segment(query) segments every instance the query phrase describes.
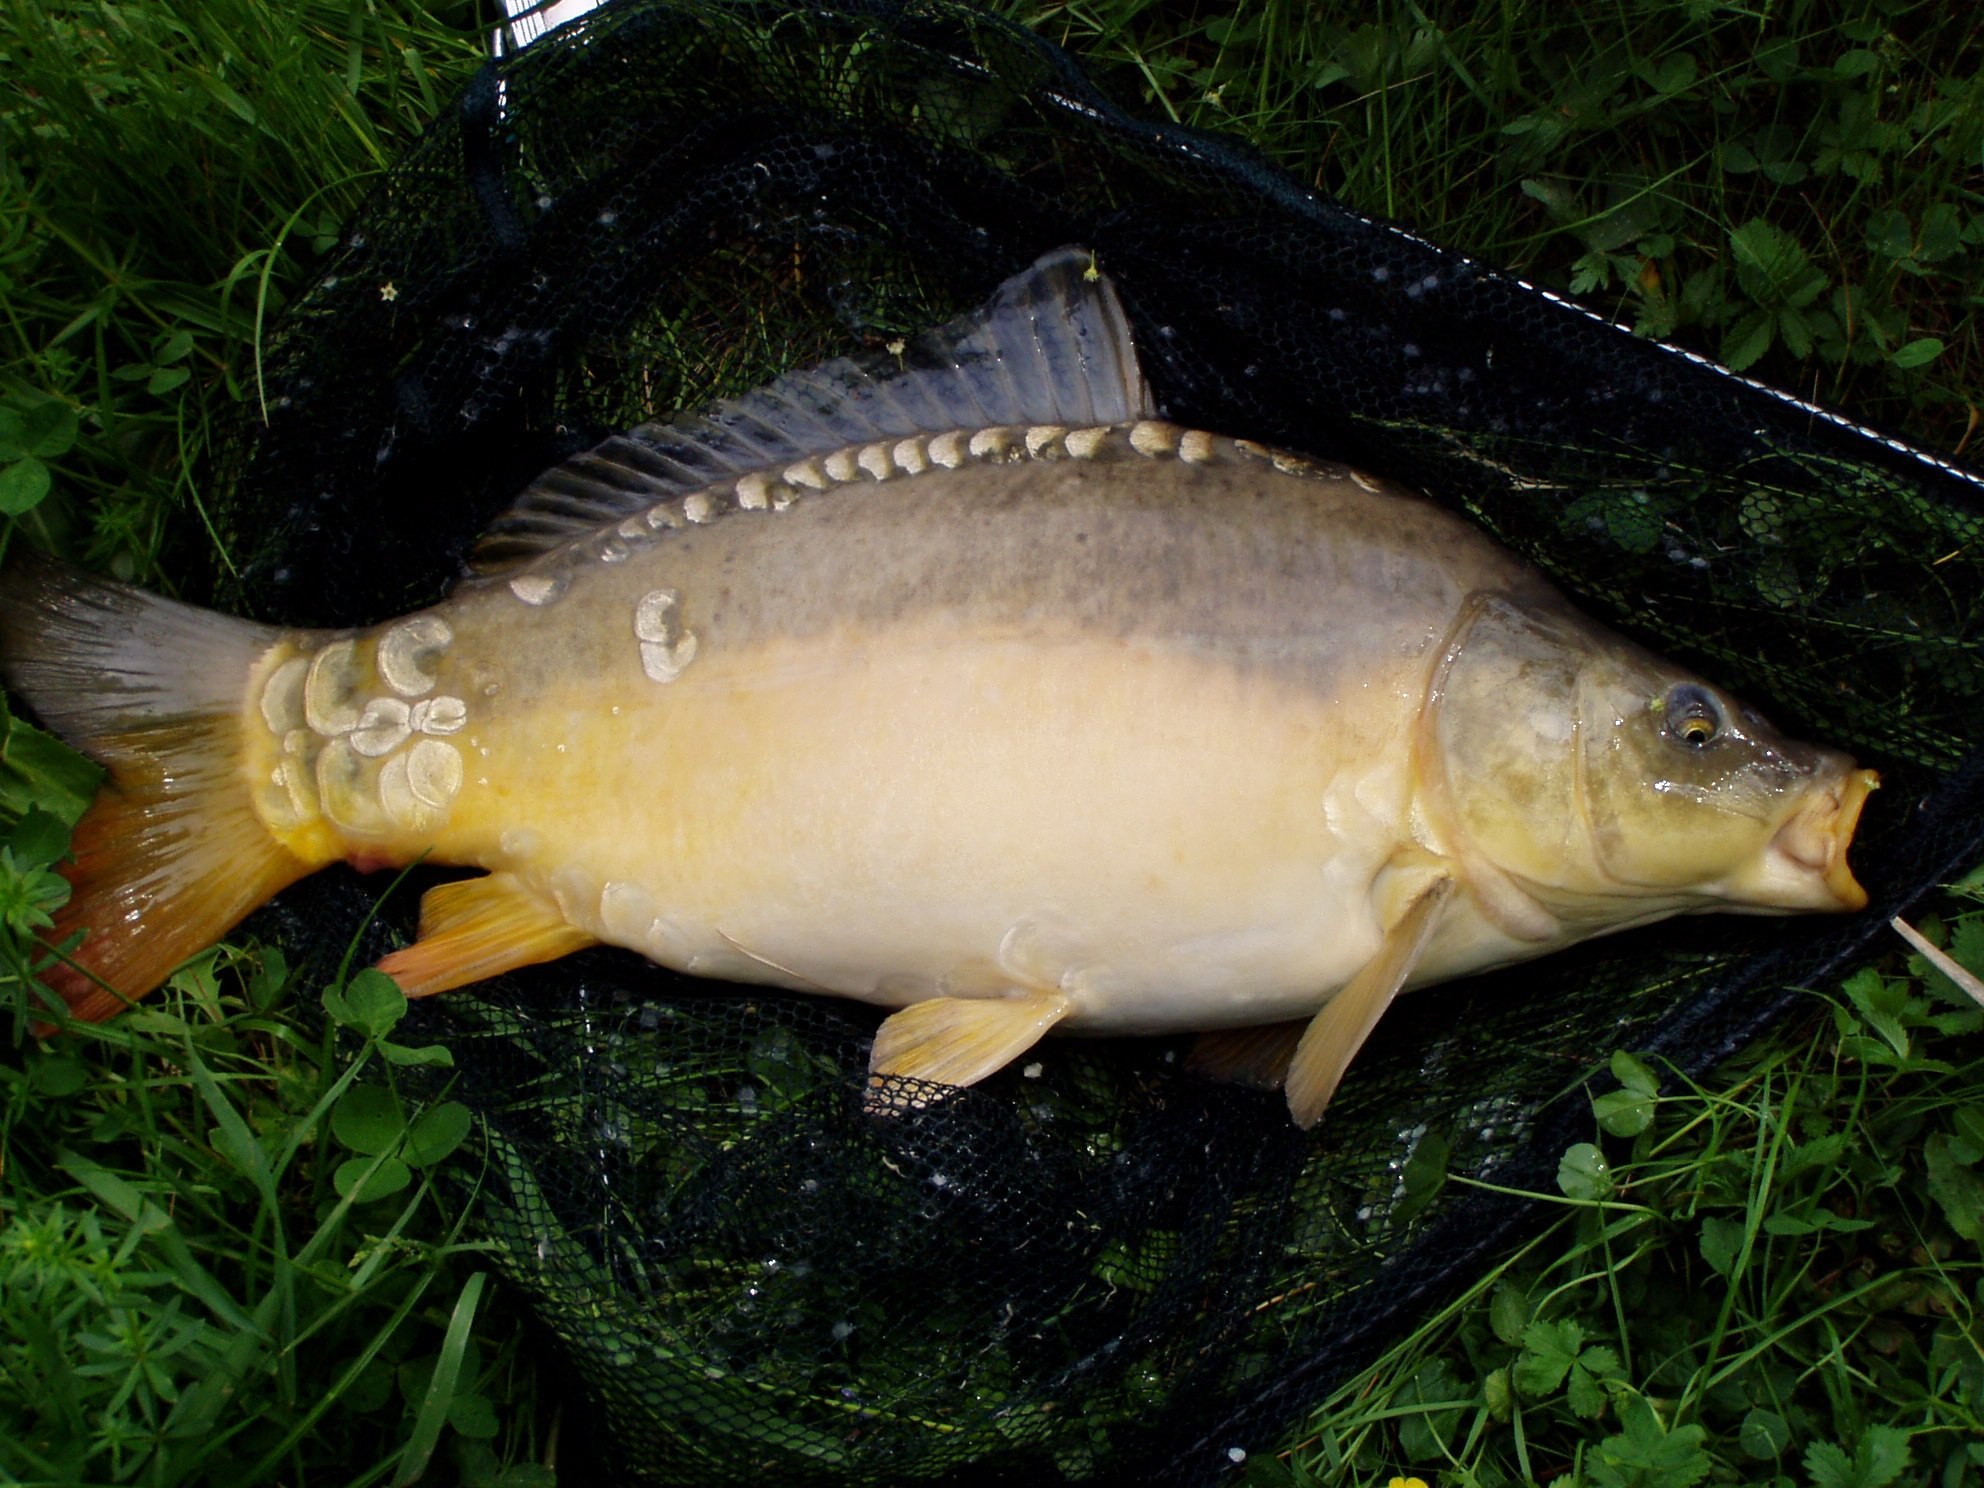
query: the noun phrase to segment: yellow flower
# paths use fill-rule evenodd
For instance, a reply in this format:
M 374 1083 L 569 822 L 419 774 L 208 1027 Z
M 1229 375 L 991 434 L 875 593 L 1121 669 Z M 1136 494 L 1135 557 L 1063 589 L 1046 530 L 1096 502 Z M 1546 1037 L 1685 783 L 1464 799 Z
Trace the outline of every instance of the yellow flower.
M 1388 1483 L 1387 1488 L 1429 1488 L 1428 1484 L 1423 1480 L 1417 1477 L 1404 1477 L 1394 1476 Z

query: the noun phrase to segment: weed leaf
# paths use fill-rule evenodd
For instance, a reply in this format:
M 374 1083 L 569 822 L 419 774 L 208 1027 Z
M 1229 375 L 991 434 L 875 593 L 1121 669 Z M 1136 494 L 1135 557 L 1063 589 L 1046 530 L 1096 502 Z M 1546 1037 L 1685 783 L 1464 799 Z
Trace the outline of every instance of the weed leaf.
M 1744 1452 L 1754 1459 L 1778 1458 L 1790 1444 L 1790 1429 L 1783 1417 L 1773 1412 L 1754 1408 L 1745 1415 L 1739 1431 L 1739 1444 Z
M 1560 1163 L 1557 1177 L 1560 1191 L 1574 1200 L 1593 1201 L 1608 1197 L 1613 1190 L 1609 1163 L 1600 1149 L 1589 1143 L 1578 1143 L 1568 1149 Z
M 1905 369 L 1923 366 L 1939 357 L 1945 351 L 1945 341 L 1936 337 L 1925 337 L 1909 341 L 1895 351 L 1891 359 L 1896 367 Z
M 1774 328 L 1774 318 L 1766 312 L 1754 310 L 1744 316 L 1725 334 L 1720 351 L 1720 361 L 1732 371 L 1744 371 L 1761 358 L 1770 346 Z
M 42 868 L 52 866 L 64 856 L 69 846 L 70 828 L 58 815 L 34 805 L 23 815 L 8 835 L 8 843 L 18 865 Z
M 1974 1242 L 1984 1241 L 1984 1180 L 1971 1163 L 1959 1160 L 1962 1152 L 1975 1149 L 1945 1133 L 1934 1133 L 1925 1141 L 1923 1150 L 1927 1173 L 1927 1187 L 1953 1231 L 1965 1239 Z
M 1695 1424 L 1668 1431 L 1648 1402 L 1640 1396 L 1630 1396 L 1621 1409 L 1622 1432 L 1603 1440 L 1589 1463 L 1589 1481 L 1596 1488 L 1689 1488 L 1708 1474 L 1713 1462 L 1702 1446 L 1707 1432 Z
M 446 1101 L 427 1109 L 415 1122 L 409 1134 L 406 1161 L 424 1168 L 439 1163 L 459 1148 L 471 1130 L 471 1112 L 460 1102 Z
M 405 1163 L 396 1157 L 359 1157 L 345 1160 L 333 1174 L 334 1187 L 341 1197 L 356 1203 L 364 1203 L 387 1197 L 404 1189 L 411 1182 L 411 1171 Z
M 377 1050 L 388 1062 L 398 1066 L 418 1066 L 438 1068 L 452 1068 L 454 1062 L 451 1050 L 444 1045 L 409 1046 L 390 1041 L 381 1041 Z
M 39 504 L 51 489 L 51 477 L 47 466 L 36 457 L 24 457 L 0 467 L 0 515 L 21 516 Z
M 1877 1425 L 1868 1428 L 1852 1456 L 1833 1443 L 1815 1442 L 1805 1451 L 1804 1464 L 1815 1488 L 1885 1488 L 1896 1481 L 1910 1462 L 1909 1434 L 1899 1428 Z
M 8 714 L 0 703 L 0 809 L 18 816 L 38 807 L 51 813 L 73 828 L 93 798 L 104 773 L 97 765 L 51 736 Z
M 1497 1288 L 1492 1301 L 1489 1316 L 1492 1330 L 1503 1343 L 1513 1345 L 1521 1340 L 1533 1310 L 1528 1296 L 1518 1288 L 1506 1284 Z
M 0 922 L 16 935 L 25 937 L 37 930 L 53 928 L 52 913 L 68 901 L 71 888 L 62 878 L 42 867 L 16 862 L 12 848 L 0 846 Z
M 1575 1362 L 1583 1339 L 1583 1330 L 1575 1321 L 1539 1322 L 1530 1323 L 1523 1333 L 1524 1352 L 1513 1367 L 1513 1379 L 1519 1391 L 1534 1398 L 1544 1397 L 1556 1391 Z
M 395 1150 L 406 1134 L 407 1127 L 397 1099 L 391 1091 L 377 1085 L 355 1084 L 341 1097 L 331 1115 L 332 1134 L 344 1145 L 362 1156 L 373 1156 Z
M 388 975 L 369 967 L 356 973 L 344 988 L 328 987 L 323 995 L 323 1005 L 333 1020 L 369 1038 L 384 1038 L 406 1014 L 406 996 Z

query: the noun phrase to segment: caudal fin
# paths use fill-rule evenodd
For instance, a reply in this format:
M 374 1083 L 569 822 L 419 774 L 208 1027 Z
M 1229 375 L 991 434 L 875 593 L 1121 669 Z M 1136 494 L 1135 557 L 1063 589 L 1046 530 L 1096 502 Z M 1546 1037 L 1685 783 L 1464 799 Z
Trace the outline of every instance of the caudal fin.
M 177 603 L 31 557 L 10 563 L 0 587 L 0 676 L 58 735 L 106 768 L 110 776 L 74 832 L 74 865 L 63 870 L 74 891 L 46 938 L 55 945 L 82 929 L 81 947 L 42 974 L 78 1018 L 97 1022 L 161 984 L 178 964 L 215 941 L 260 903 L 314 868 L 273 837 L 254 810 L 244 759 L 242 718 L 250 675 L 280 634 L 269 628 Z

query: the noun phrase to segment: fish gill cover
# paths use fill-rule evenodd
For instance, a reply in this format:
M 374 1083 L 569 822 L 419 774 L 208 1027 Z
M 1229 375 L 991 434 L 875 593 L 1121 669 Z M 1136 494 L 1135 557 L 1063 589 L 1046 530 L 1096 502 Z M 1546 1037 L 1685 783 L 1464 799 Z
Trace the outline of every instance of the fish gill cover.
M 1039 38 L 958 5 L 682 3 L 612 5 L 484 73 L 388 178 L 269 352 L 266 423 L 243 451 L 221 518 L 248 561 L 233 602 L 281 623 L 368 623 L 439 597 L 481 530 L 539 470 L 644 417 L 746 390 L 778 371 L 914 333 L 979 302 L 999 280 L 1061 243 L 1090 245 L 1122 291 L 1156 392 L 1179 421 L 1356 462 L 1456 506 L 1549 572 L 1585 608 L 1884 772 L 1854 855 L 1873 908 L 1833 922 L 1687 921 L 1408 998 L 1384 1022 L 1313 1137 L 1291 1128 L 1281 1099 L 1187 1074 L 1179 1040 L 1054 1041 L 984 1085 L 892 1122 L 862 1117 L 866 1050 L 879 1014 L 839 1001 L 695 984 L 621 952 L 591 951 L 423 1005 L 424 1032 L 450 1044 L 488 1141 L 480 1221 L 599 1410 L 608 1465 L 637 1482 L 1213 1481 L 1537 1219 L 1530 1204 L 1452 1179 L 1547 1191 L 1606 1051 L 1631 1047 L 1700 1072 L 1848 962 L 1901 904 L 1984 853 L 1984 502 L 1976 477 L 1608 326 L 1583 311 L 1300 189 L 1233 142 L 1125 117 Z M 285 894 L 263 928 L 332 959 L 364 920 L 377 888 L 339 869 Z M 401 891 L 360 947 L 376 956 L 410 930 L 417 894 Z

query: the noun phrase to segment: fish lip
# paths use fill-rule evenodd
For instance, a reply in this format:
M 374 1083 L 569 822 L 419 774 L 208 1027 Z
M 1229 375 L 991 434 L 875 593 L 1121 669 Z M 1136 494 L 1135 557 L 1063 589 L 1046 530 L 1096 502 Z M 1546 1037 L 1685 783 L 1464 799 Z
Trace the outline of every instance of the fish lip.
M 1854 875 L 1848 861 L 1848 851 L 1867 798 L 1881 784 L 1878 773 L 1868 768 L 1847 771 L 1832 789 L 1795 814 L 1773 838 L 1773 849 L 1798 867 L 1817 875 L 1841 911 L 1856 911 L 1865 907 L 1870 897 Z

